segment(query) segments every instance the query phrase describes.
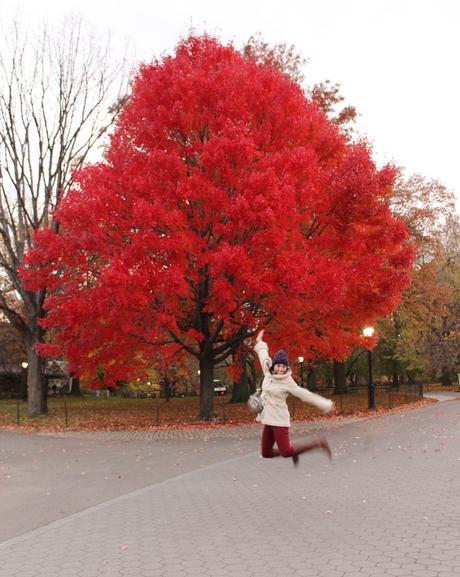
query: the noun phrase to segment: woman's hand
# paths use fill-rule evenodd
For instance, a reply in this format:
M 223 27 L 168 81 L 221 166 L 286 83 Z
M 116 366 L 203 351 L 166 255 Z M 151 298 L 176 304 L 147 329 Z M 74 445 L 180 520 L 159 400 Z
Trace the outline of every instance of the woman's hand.
M 257 334 L 256 339 L 256 343 L 263 341 L 264 331 L 264 329 L 263 329 Z

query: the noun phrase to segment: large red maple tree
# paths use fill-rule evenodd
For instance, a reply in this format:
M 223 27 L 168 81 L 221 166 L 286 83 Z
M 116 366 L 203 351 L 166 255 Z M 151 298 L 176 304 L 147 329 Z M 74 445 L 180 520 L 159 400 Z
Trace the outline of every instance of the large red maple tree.
M 85 167 L 75 175 L 77 184 L 65 196 L 55 214 L 60 231 L 40 230 L 23 275 L 27 284 L 48 287 L 46 326 L 51 329 L 54 345 L 43 348 L 43 354 L 62 354 L 76 373 L 100 374 L 109 382 L 140 375 L 158 353 L 165 363 L 172 354 L 188 354 L 198 358 L 200 371 L 200 417 L 212 418 L 213 368 L 235 352 L 245 339 L 263 326 L 277 327 L 271 342 L 308 357 L 329 355 L 339 359 L 358 341 L 361 324 L 392 311 L 407 280 L 406 271 L 412 259 L 405 226 L 393 217 L 387 204 L 393 177 L 392 169 L 377 170 L 364 143 L 350 145 L 341 133 L 303 93 L 298 85 L 273 67 L 260 64 L 212 38 L 191 36 L 178 45 L 173 55 L 140 67 L 102 163 Z

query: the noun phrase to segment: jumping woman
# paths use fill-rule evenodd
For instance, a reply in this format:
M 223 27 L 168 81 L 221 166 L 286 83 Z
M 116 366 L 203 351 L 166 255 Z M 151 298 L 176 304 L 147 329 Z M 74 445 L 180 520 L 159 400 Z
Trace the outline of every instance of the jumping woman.
M 292 458 L 294 465 L 298 465 L 299 455 L 314 449 L 323 449 L 331 459 L 331 452 L 327 439 L 319 438 L 313 441 L 301 443 L 292 446 L 289 437 L 289 428 L 291 424 L 289 411 L 286 400 L 288 395 L 292 395 L 318 408 L 325 413 L 331 411 L 335 406 L 333 402 L 304 388 L 299 387 L 292 377 L 287 354 L 281 350 L 274 354 L 273 360 L 269 357 L 268 346 L 263 340 L 264 329 L 257 334 L 254 350 L 258 355 L 264 376 L 261 397 L 264 409 L 256 418 L 264 425 L 261 442 L 262 456 L 268 458 L 279 456 Z M 278 448 L 274 448 L 275 441 Z

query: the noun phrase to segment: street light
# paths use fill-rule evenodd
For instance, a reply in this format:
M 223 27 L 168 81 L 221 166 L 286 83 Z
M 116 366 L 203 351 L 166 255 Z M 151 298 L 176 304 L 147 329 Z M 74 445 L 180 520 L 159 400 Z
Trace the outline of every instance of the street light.
M 21 368 L 22 368 L 21 372 L 20 383 L 20 396 L 22 400 L 26 400 L 28 395 L 27 386 L 27 374 L 28 362 L 24 361 L 21 364 Z
M 299 355 L 298 360 L 300 364 L 300 370 L 301 386 L 303 389 L 303 365 L 304 357 Z
M 376 407 L 375 402 L 375 386 L 373 382 L 372 367 L 372 351 L 369 347 L 368 352 L 368 406 L 369 410 L 375 410 Z M 363 329 L 363 335 L 368 338 L 372 337 L 375 331 L 374 327 L 368 326 Z

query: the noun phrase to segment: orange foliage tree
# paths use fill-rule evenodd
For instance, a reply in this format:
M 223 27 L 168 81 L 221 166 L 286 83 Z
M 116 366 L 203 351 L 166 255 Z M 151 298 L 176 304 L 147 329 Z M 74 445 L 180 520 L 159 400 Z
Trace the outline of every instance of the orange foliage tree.
M 391 202 L 393 210 L 406 225 L 416 248 L 416 255 L 410 274 L 411 282 L 403 294 L 401 302 L 392 316 L 379 324 L 381 336 L 379 348 L 382 370 L 392 374 L 394 386 L 398 385 L 401 375 L 405 374 L 410 379 L 423 375 L 435 375 L 440 371 L 446 374 L 448 358 L 456 360 L 458 355 L 452 353 L 452 347 L 455 340 L 457 316 L 453 309 L 456 299 L 454 287 L 455 279 L 449 272 L 453 249 L 451 239 L 458 227 L 454 194 L 436 180 L 427 179 L 419 175 L 406 176 L 401 172 L 396 180 Z

